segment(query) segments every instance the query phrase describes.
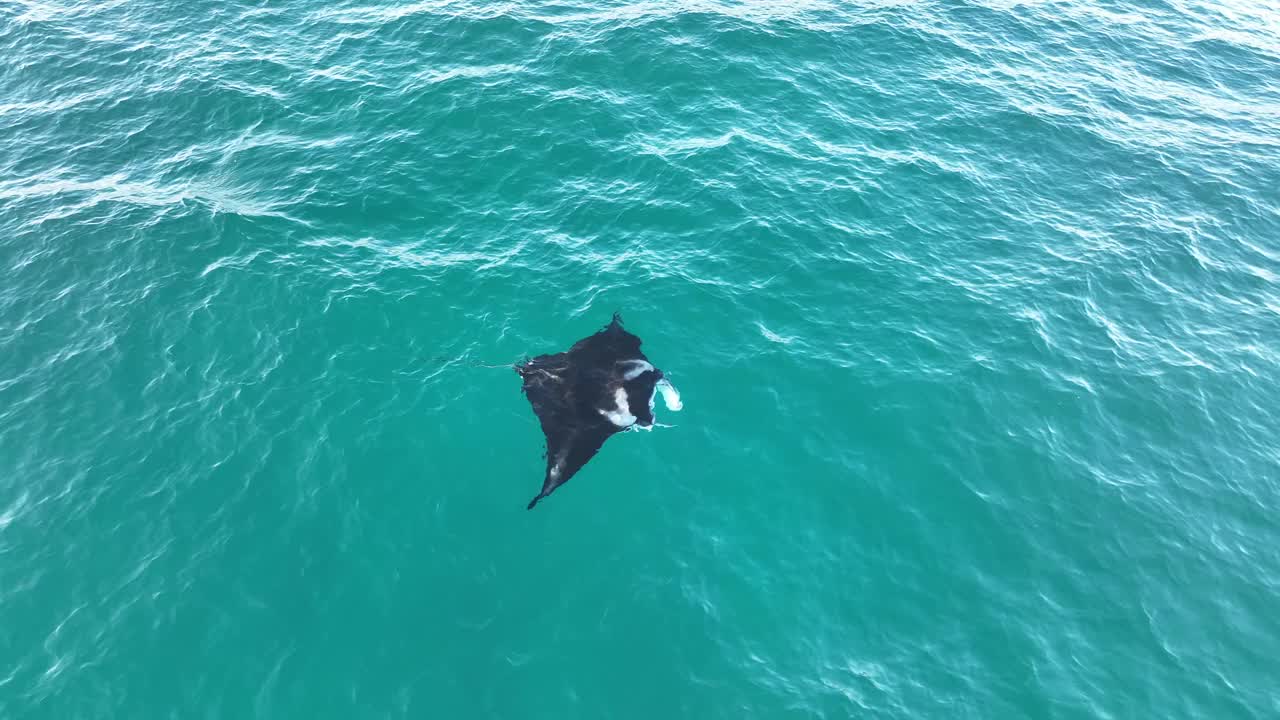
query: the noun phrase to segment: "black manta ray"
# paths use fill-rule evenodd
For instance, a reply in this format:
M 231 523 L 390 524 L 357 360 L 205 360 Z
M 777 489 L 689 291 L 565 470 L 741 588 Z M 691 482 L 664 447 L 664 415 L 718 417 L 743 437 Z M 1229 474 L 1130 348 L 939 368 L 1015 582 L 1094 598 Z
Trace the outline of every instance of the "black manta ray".
M 577 473 L 598 451 L 612 434 L 635 428 L 652 429 L 654 423 L 653 406 L 655 392 L 661 390 L 667 407 L 673 411 L 681 408 L 679 396 L 661 371 L 654 367 L 640 350 L 642 340 L 623 329 L 620 317 L 615 313 L 610 324 L 598 332 L 577 342 L 566 352 L 537 356 L 514 367 L 523 380 L 523 390 L 540 422 L 546 441 L 546 474 L 541 490 L 528 505 L 530 509 Z

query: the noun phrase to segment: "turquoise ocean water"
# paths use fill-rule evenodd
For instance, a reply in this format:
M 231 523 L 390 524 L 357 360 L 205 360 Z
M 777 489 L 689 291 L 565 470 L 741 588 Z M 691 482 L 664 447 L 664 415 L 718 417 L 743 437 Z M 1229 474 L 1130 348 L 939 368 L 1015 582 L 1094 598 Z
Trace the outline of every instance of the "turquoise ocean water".
M 1124 0 L 1037 2 L 320 2 L 9 0 L 0 6 L 0 711 L 3 719 L 374 718 L 973 718 L 1280 718 L 1280 426 L 1280 7 L 1271 1 Z M 542 482 L 541 434 L 512 371 L 484 367 L 561 349 L 604 325 L 616 309 L 684 395 L 683 413 L 658 412 L 670 428 L 616 436 L 575 479 L 530 513 L 523 508 Z

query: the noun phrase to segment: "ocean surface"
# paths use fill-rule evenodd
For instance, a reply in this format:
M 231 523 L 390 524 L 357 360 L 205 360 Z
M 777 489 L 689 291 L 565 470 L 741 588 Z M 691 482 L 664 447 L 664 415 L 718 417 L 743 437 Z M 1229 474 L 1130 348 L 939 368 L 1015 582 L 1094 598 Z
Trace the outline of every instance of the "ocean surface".
M 1280 9 L 1275 0 L 1120 0 L 1036 2 L 321 2 L 10 0 L 0 7 L 0 711 L 5 720 L 258 718 L 661 719 L 1243 719 L 1280 717 Z M 524 507 L 543 481 L 542 434 L 509 363 L 566 347 L 605 325 L 616 310 L 683 394 L 683 413 L 657 412 L 663 429 L 618 435 L 574 479 L 531 512 Z

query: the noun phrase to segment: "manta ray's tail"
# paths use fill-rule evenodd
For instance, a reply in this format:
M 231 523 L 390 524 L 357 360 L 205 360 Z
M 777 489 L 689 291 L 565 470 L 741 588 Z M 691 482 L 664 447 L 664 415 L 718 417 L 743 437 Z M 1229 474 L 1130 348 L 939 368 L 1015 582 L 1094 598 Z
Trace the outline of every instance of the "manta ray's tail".
M 535 506 L 545 495 L 540 493 L 531 500 L 527 506 L 527 510 L 532 510 Z

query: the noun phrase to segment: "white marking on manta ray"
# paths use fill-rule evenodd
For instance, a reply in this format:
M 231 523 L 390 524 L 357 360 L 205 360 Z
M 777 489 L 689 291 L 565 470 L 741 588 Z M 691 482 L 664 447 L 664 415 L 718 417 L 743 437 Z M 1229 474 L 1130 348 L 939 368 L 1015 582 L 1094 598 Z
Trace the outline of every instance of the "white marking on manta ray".
M 628 360 L 619 361 L 618 364 L 631 366 L 631 369 L 626 371 L 623 376 L 623 381 L 630 381 L 646 372 L 653 371 L 654 367 L 648 362 L 640 359 L 632 359 Z
M 597 408 L 598 412 L 616 426 L 624 428 L 635 425 L 637 418 L 629 412 L 628 398 L 624 388 L 620 387 L 616 389 L 614 396 L 616 407 L 615 411 L 603 408 Z
M 648 401 L 650 416 L 654 418 L 649 425 L 637 423 L 626 429 L 637 430 L 651 431 L 656 427 L 675 427 L 657 422 L 654 412 L 656 396 L 660 390 L 668 410 L 679 412 L 683 406 L 678 392 L 665 376 L 656 383 Z
M 657 382 L 655 386 L 655 391 L 661 391 L 663 398 L 668 410 L 677 412 L 682 410 L 683 405 L 679 393 L 669 381 L 664 377 Z

